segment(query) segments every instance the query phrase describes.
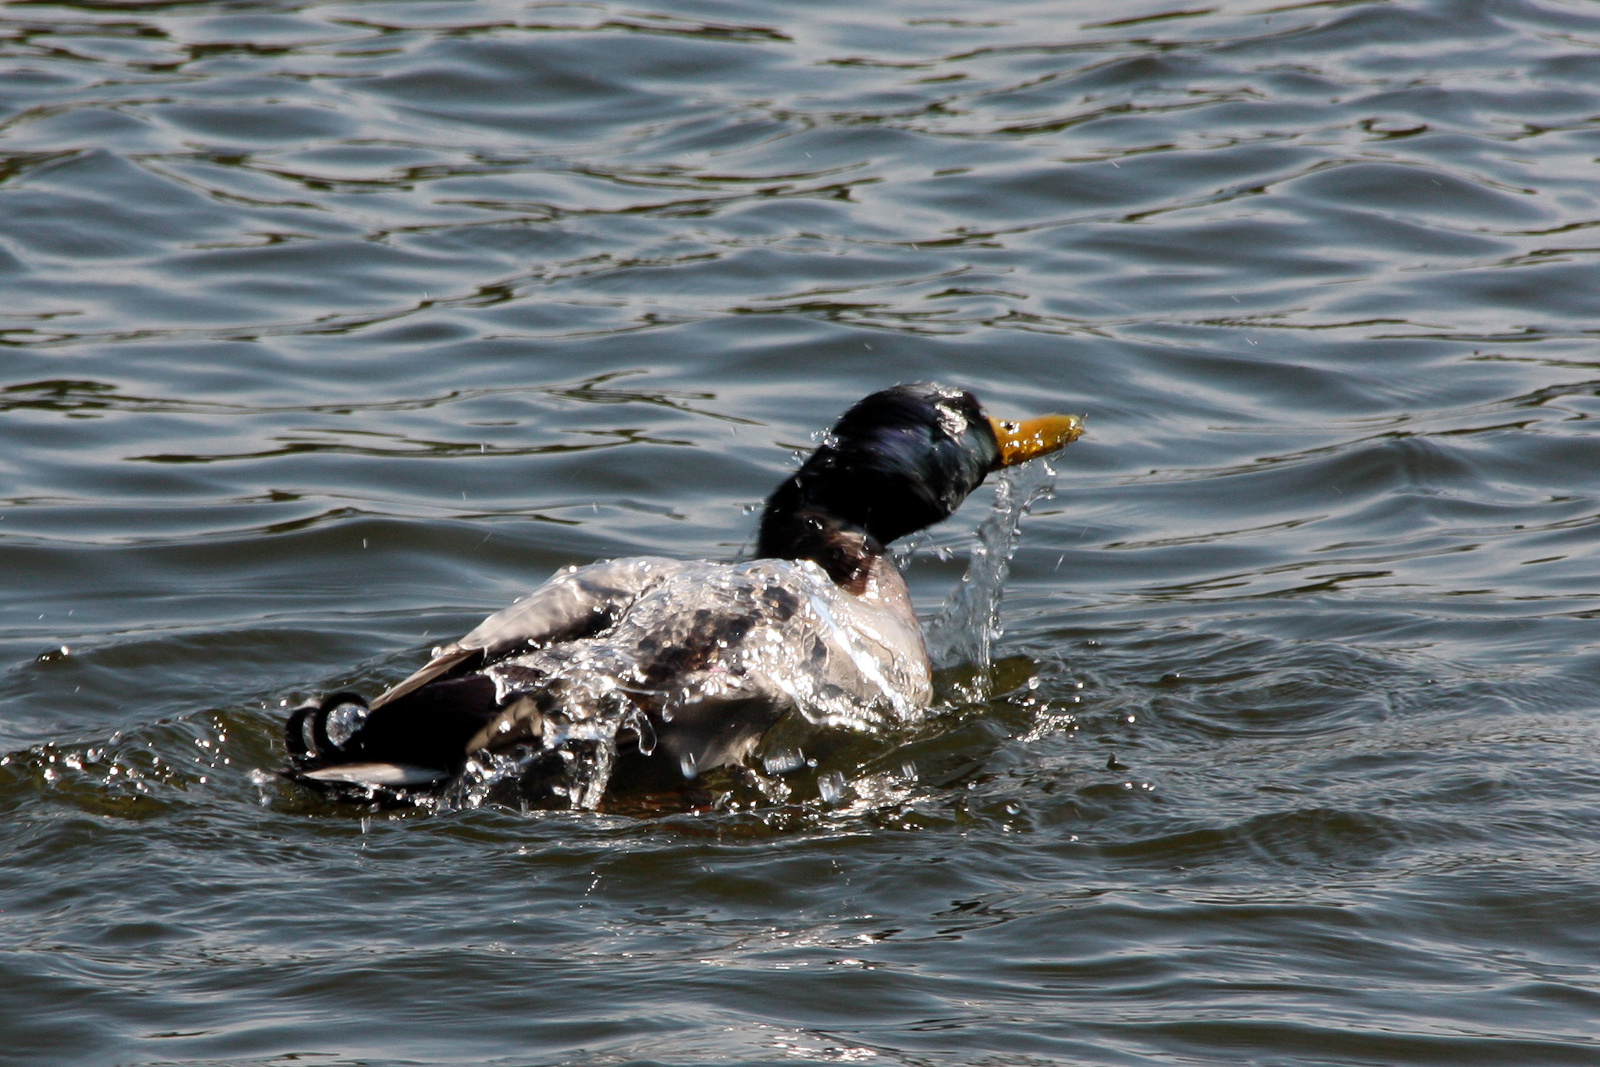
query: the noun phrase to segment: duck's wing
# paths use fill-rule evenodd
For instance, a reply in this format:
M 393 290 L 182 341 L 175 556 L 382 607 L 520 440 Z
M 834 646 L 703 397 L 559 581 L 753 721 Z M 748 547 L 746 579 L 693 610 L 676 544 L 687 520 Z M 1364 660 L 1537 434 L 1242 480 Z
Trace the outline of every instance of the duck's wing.
M 599 633 L 612 625 L 624 609 L 650 584 L 683 565 L 675 561 L 641 556 L 598 563 L 560 574 L 511 606 L 492 615 L 459 640 L 437 650 L 428 664 L 372 701 L 370 707 L 374 711 L 433 682 L 479 668 L 514 653 Z
M 381 694 L 371 702 L 370 709 L 375 710 L 428 684 L 450 674 L 458 669 L 469 669 L 482 662 L 482 649 L 467 649 L 457 642 L 438 649 L 430 661 L 402 682 Z

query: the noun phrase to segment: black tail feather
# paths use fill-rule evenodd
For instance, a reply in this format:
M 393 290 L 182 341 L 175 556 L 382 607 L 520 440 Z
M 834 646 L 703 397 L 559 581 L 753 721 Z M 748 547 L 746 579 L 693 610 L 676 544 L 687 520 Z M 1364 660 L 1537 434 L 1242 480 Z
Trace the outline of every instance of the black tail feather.
M 366 697 L 350 691 L 334 692 L 294 709 L 284 725 L 289 759 L 288 776 L 319 788 L 341 791 L 371 787 L 386 789 L 442 786 L 461 772 L 471 754 L 466 745 L 499 710 L 493 683 L 480 675 L 435 682 L 369 712 Z
M 364 710 L 367 706 L 367 700 L 359 694 L 349 691 L 338 691 L 296 708 L 285 724 L 286 741 L 292 762 L 298 765 L 322 765 L 328 762 L 339 762 L 337 758 L 343 754 L 341 747 L 330 738 L 327 725 L 329 715 L 343 705 L 354 705 Z

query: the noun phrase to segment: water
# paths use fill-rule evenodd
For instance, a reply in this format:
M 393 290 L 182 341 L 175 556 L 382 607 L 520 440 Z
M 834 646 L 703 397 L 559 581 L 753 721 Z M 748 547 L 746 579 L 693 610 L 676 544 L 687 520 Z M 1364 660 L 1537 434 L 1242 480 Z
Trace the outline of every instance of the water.
M 1296 4 L 535 4 L 9 4 L 0 17 L 0 780 L 0 1045 L 18 1062 L 105 1064 L 585 1063 L 1588 1064 L 1600 1059 L 1600 735 L 1594 534 L 1600 523 L 1600 366 L 1595 344 L 1600 15 L 1583 3 L 1454 0 Z M 788 795 L 701 813 L 390 812 L 335 806 L 278 781 L 283 710 L 317 689 L 378 689 L 560 567 L 618 555 L 732 558 L 749 543 L 756 504 L 850 401 L 913 377 L 969 385 L 1001 416 L 1087 412 L 1089 433 L 1059 458 L 1056 490 L 1023 520 L 988 672 L 943 671 L 938 712 L 906 731 L 804 752 Z M 992 496 L 982 494 L 914 549 L 909 578 L 926 619 L 958 584 Z
M 930 620 L 925 631 L 931 661 L 954 669 L 969 668 L 978 684 L 968 695 L 988 696 L 984 686 L 993 663 L 994 642 L 1003 635 L 1001 612 L 1005 583 L 1019 542 L 1022 517 L 1037 501 L 1052 494 L 1056 472 L 1048 458 L 1004 471 L 996 481 L 995 500 L 991 512 L 978 529 L 969 552 L 969 567 L 937 616 Z

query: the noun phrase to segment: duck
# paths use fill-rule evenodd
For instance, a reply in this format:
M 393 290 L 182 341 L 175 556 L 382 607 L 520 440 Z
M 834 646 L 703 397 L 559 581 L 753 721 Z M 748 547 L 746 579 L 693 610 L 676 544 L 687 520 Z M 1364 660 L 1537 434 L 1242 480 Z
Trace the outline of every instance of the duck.
M 326 794 L 407 802 L 508 791 L 524 804 L 594 809 L 619 792 L 671 789 L 721 768 L 746 764 L 778 722 L 797 717 L 810 727 L 855 729 L 916 720 L 932 699 L 932 669 L 906 582 L 886 546 L 948 518 L 990 473 L 1055 452 L 1082 435 L 1081 417 L 1047 414 L 1019 422 L 990 417 L 970 391 L 932 382 L 914 382 L 876 391 L 848 408 L 800 467 L 766 498 L 751 558 L 733 562 L 629 556 L 561 570 L 537 589 L 434 653 L 420 669 L 370 700 L 348 689 L 316 698 L 293 710 L 285 724 L 289 778 Z

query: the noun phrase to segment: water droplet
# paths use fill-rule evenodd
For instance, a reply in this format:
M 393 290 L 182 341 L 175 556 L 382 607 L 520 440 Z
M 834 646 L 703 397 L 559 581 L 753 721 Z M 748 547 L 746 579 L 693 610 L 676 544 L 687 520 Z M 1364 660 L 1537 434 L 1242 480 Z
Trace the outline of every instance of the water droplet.
M 801 750 L 790 748 L 784 748 L 776 751 L 762 758 L 764 766 L 768 774 L 785 774 L 799 769 L 807 764 Z
M 846 782 L 841 772 L 831 771 L 818 776 L 818 787 L 820 796 L 824 803 L 831 805 L 838 803 L 845 796 L 846 788 Z
M 329 740 L 335 747 L 342 748 L 361 727 L 368 717 L 368 709 L 363 705 L 346 701 L 337 705 L 326 714 L 323 726 Z

